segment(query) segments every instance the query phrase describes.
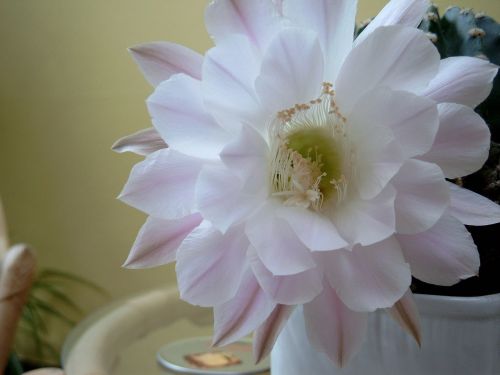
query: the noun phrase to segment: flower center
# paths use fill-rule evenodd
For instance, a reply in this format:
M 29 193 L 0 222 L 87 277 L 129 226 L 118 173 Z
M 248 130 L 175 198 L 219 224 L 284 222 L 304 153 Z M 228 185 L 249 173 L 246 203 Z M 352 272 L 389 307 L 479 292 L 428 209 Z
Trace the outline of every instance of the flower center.
M 337 204 L 344 199 L 347 189 L 347 181 L 345 173 L 350 148 L 346 139 L 346 120 L 340 113 L 334 101 L 334 92 L 330 83 L 324 83 L 322 96 L 305 104 L 297 104 L 292 108 L 279 112 L 270 129 L 270 135 L 273 158 L 271 162 L 271 191 L 274 196 L 282 197 L 285 205 L 291 205 L 309 208 L 319 211 L 325 202 L 333 201 Z

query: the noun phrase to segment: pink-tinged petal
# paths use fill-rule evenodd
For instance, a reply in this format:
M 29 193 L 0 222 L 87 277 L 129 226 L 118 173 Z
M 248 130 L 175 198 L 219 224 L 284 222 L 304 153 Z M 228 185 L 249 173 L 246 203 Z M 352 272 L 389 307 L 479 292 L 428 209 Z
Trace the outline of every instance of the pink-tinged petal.
M 241 228 L 233 228 L 223 235 L 207 222 L 203 222 L 200 226 L 192 231 L 182 243 L 178 250 L 176 267 L 177 277 L 181 298 L 192 304 L 203 306 L 212 306 L 224 303 L 235 296 L 240 284 L 245 265 L 245 256 L 248 246 L 248 241 Z
M 411 280 L 410 266 L 405 261 L 400 245 L 394 236 L 370 246 L 355 246 L 351 251 L 341 250 L 324 254 L 322 260 L 325 267 L 325 273 L 330 283 L 346 306 L 355 311 L 373 311 L 379 308 L 386 308 L 391 306 L 401 298 L 410 286 Z
M 439 127 L 439 116 L 437 106 L 434 101 L 404 91 L 394 91 L 384 87 L 380 87 L 365 94 L 356 104 L 352 112 L 348 117 L 351 122 L 359 122 L 358 126 L 367 132 L 373 134 L 372 126 L 383 126 L 391 129 L 405 157 L 412 157 L 423 154 L 430 150 Z
M 358 99 L 367 92 L 378 86 L 384 86 L 396 90 L 400 90 L 418 93 L 425 89 L 430 81 L 438 72 L 440 61 L 439 53 L 433 44 L 423 32 L 417 29 L 400 26 L 379 27 L 374 31 L 363 41 L 356 46 L 346 58 L 341 68 L 335 85 L 336 93 L 336 100 L 342 113 L 350 113 Z
M 316 212 L 304 208 L 287 206 L 282 206 L 277 211 L 277 216 L 287 221 L 287 222 L 304 245 L 313 251 L 326 251 L 339 249 L 348 246 L 348 243 L 341 237 L 333 223 L 330 219 Z
M 440 168 L 434 164 L 413 159 L 409 159 L 403 166 L 392 182 L 397 191 L 395 203 L 396 221 L 396 228 L 398 233 L 405 234 L 413 234 L 425 231 L 429 229 L 437 222 L 447 209 L 450 201 L 449 189 L 446 182 L 443 174 Z
M 274 309 L 276 305 L 266 294 L 261 288 L 249 268 L 244 273 L 240 284 L 234 298 L 220 305 L 214 306 L 214 330 L 213 345 L 218 346 L 223 346 L 235 341 L 255 330 L 266 320 Z
M 218 125 L 210 114 L 206 112 L 203 102 L 201 87 L 201 82 L 183 74 L 178 74 L 160 84 L 152 95 L 147 100 L 148 109 L 152 117 L 153 124 L 163 138 L 168 141 L 169 147 L 188 155 L 203 158 L 218 158 L 218 154 L 229 137 L 226 131 Z
M 165 219 L 175 219 L 184 217 L 193 214 L 195 185 L 202 166 L 200 160 L 177 152 L 170 149 L 164 149 L 151 154 L 143 161 L 135 165 L 124 188 L 118 199 L 154 217 Z
M 310 251 L 297 237 L 293 230 L 286 221 L 276 216 L 276 210 L 281 205 L 279 202 L 269 201 L 255 214 L 247 220 L 245 231 L 251 243 L 265 266 L 275 275 L 290 275 L 299 273 L 315 267 L 316 265 Z
M 369 35 L 378 28 L 383 26 L 398 25 L 413 27 L 418 27 L 430 5 L 429 0 L 391 0 L 370 23 L 356 39 L 354 43 L 356 45 L 365 39 Z
M 251 248 L 248 255 L 254 274 L 262 288 L 275 303 L 290 305 L 294 305 L 303 304 L 309 302 L 317 296 L 322 290 L 322 274 L 316 267 L 294 275 L 278 276 L 273 275 L 264 265 L 255 252 L 255 250 Z
M 149 128 L 137 132 L 128 136 L 122 137 L 113 144 L 112 150 L 119 153 L 130 152 L 145 156 L 157 151 L 168 147 L 155 128 Z
M 232 34 L 240 34 L 245 36 L 259 50 L 264 52 L 270 40 L 279 28 L 280 19 L 277 10 L 272 2 L 268 0 L 215 0 L 208 5 L 205 15 L 205 22 L 208 33 L 215 39 L 216 45 Z
M 442 60 L 440 66 L 439 72 L 434 79 L 430 82 L 428 87 L 423 90 L 422 94 L 440 103 L 451 102 L 465 105 L 474 108 L 486 99 L 491 91 L 493 82 L 498 70 L 497 66 L 479 58 L 464 56 L 458 57 L 450 57 Z
M 155 87 L 160 83 L 175 74 L 182 73 L 186 74 L 196 79 L 201 80 L 201 68 L 203 60 L 203 56 L 196 52 L 181 45 L 168 42 L 154 42 L 150 43 L 142 44 L 130 48 L 129 50 L 133 58 L 138 65 L 148 82 Z
M 433 145 L 430 151 L 419 158 L 436 164 L 443 170 L 446 178 L 455 178 L 464 176 L 472 173 L 480 169 L 488 158 L 490 145 L 490 131 L 483 119 L 470 108 L 462 105 L 449 103 L 443 103 L 438 106 L 440 121 L 440 126 Z
M 227 168 L 219 166 L 205 166 L 200 173 L 196 188 L 196 207 L 202 214 L 204 218 L 211 221 L 215 227 L 224 232 L 231 226 L 239 223 L 254 211 L 259 208 L 259 206 L 265 199 L 265 187 L 264 182 L 260 184 L 261 188 L 260 191 L 247 191 L 242 181 Z
M 275 37 L 266 51 L 262 61 L 261 71 L 255 82 L 256 91 L 263 106 L 267 107 L 271 112 L 275 112 L 292 107 L 296 104 L 307 103 L 312 99 L 319 97 L 321 93 L 323 78 L 323 55 L 317 37 L 313 32 L 304 29 L 288 28 L 282 31 Z
M 235 139 L 224 147 L 220 154 L 220 158 L 226 166 L 244 182 L 246 182 L 250 179 L 254 180 L 256 184 L 262 184 L 267 175 L 267 168 L 269 147 L 262 135 L 253 128 L 249 126 L 242 126 L 240 133 Z
M 367 327 L 367 314 L 353 311 L 346 307 L 336 293 L 334 289 L 327 285 L 325 285 L 323 292 L 314 300 L 304 306 L 304 313 L 307 335 L 311 344 L 319 351 L 325 353 L 337 366 L 342 367 L 358 352 L 364 339 Z
M 448 212 L 450 214 L 462 223 L 466 225 L 473 225 L 478 226 L 495 224 L 500 222 L 500 206 L 483 196 L 466 189 L 460 187 L 452 183 L 448 182 L 448 186 L 450 190 L 450 206 Z
M 167 220 L 148 217 L 147 221 L 140 230 L 124 266 L 131 269 L 155 267 L 175 261 L 177 250 L 184 239 L 201 223 L 202 219 L 199 214 L 195 214 L 176 220 Z
M 413 337 L 419 346 L 421 346 L 421 334 L 419 314 L 417 308 L 416 304 L 413 298 L 412 292 L 409 289 L 402 298 L 391 307 L 388 311 L 391 317 L 407 332 Z
M 414 235 L 397 235 L 406 259 L 410 264 L 413 275 L 424 282 L 447 286 L 452 285 L 463 279 L 477 275 L 480 263 L 478 251 L 471 236 L 462 223 L 450 215 L 445 214 L 434 227 L 425 232 Z
M 295 308 L 295 306 L 277 305 L 263 324 L 254 332 L 253 341 L 253 353 L 256 364 L 269 355 L 279 335 Z
M 367 201 L 363 200 L 354 200 L 338 207 L 335 211 L 332 219 L 335 225 L 342 237 L 351 244 L 360 244 L 365 246 L 370 245 L 383 240 L 395 233 L 395 212 L 394 207 L 396 191 L 392 186 L 388 185 L 379 196 Z
M 306 28 L 317 32 L 321 47 L 324 53 L 325 73 L 325 80 L 329 82 L 334 82 L 340 68 L 345 58 L 351 49 L 353 41 L 353 26 L 355 23 L 357 4 L 357 0 L 311 0 L 307 1 L 299 0 L 286 0 L 283 5 L 283 10 L 284 16 L 291 20 L 293 25 Z
M 8 233 L 5 215 L 3 207 L 2 201 L 0 198 L 0 257 L 2 257 L 2 259 L 4 254 L 5 254 L 9 247 L 9 242 Z
M 257 128 L 265 126 L 261 105 L 255 92 L 254 83 L 259 71 L 259 63 L 248 40 L 242 36 L 235 35 L 225 39 L 206 53 L 203 68 L 203 79 L 202 84 L 205 106 L 218 121 L 222 125 L 227 129 L 234 132 L 239 130 L 242 123 L 249 124 Z

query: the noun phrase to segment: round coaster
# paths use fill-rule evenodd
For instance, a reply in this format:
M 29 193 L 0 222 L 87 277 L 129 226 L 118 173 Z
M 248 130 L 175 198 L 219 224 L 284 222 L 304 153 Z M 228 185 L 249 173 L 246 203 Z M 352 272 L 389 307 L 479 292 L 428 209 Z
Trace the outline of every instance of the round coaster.
M 252 353 L 252 341 L 249 339 L 244 339 L 223 347 L 211 348 L 211 337 L 196 337 L 172 342 L 160 348 L 157 354 L 157 359 L 160 364 L 168 369 L 179 373 L 196 374 L 223 375 L 239 375 L 258 374 L 269 370 L 269 358 L 262 360 L 259 364 L 255 364 Z

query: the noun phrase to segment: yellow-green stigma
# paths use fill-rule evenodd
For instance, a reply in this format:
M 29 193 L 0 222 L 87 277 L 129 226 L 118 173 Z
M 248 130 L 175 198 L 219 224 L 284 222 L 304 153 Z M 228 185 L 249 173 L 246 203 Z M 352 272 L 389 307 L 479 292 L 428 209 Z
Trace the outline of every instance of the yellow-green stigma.
M 345 119 L 340 114 L 333 99 L 334 94 L 329 84 L 325 84 L 323 94 L 321 98 L 313 100 L 307 104 L 299 104 L 289 109 L 280 112 L 271 127 L 271 135 L 274 158 L 271 162 L 271 188 L 273 196 L 282 197 L 284 204 L 309 208 L 319 211 L 325 201 L 329 201 L 333 196 L 337 202 L 341 201 L 345 195 L 347 184 L 343 171 L 346 151 L 345 142 Z

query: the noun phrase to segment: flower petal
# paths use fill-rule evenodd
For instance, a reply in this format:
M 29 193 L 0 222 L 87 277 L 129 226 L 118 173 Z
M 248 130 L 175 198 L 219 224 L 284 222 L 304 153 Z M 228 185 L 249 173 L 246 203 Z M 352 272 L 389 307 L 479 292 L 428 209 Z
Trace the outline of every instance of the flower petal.
M 392 186 L 388 185 L 379 196 L 367 201 L 363 200 L 355 200 L 337 207 L 332 218 L 335 225 L 342 237 L 352 245 L 358 243 L 366 246 L 384 240 L 395 232 L 395 219 L 394 206 L 396 191 Z
M 461 280 L 477 275 L 480 262 L 477 249 L 471 236 L 462 223 L 449 215 L 445 215 L 430 230 L 414 235 L 397 235 L 405 256 L 411 267 L 413 276 L 425 282 L 439 285 L 450 286 Z
M 281 331 L 284 327 L 295 307 L 295 306 L 282 305 L 278 304 L 263 324 L 254 332 L 253 341 L 253 353 L 256 364 L 264 358 L 269 355 Z
M 130 152 L 145 156 L 150 154 L 158 150 L 163 149 L 168 147 L 155 128 L 149 128 L 147 129 L 141 130 L 135 133 L 121 138 L 114 143 L 112 147 L 112 150 L 119 153 Z
M 322 277 L 321 273 L 316 267 L 294 275 L 278 276 L 273 275 L 265 266 L 256 254 L 254 249 L 251 248 L 249 252 L 249 260 L 254 274 L 262 288 L 275 303 L 290 305 L 304 304 L 315 298 L 322 290 Z
M 264 56 L 260 73 L 255 82 L 256 91 L 263 106 L 267 107 L 272 113 L 292 107 L 296 104 L 307 103 L 312 99 L 318 98 L 321 93 L 323 78 L 323 55 L 317 37 L 313 32 L 304 29 L 288 28 L 282 31 L 273 39 Z
M 353 26 L 355 23 L 357 4 L 357 0 L 311 0 L 307 1 L 299 0 L 286 0 L 283 5 L 283 10 L 284 16 L 291 20 L 293 25 L 306 28 L 317 32 L 321 47 L 324 53 L 325 73 L 325 80 L 333 83 L 344 60 L 352 47 L 353 37 Z
M 313 251 L 323 251 L 334 250 L 346 247 L 348 244 L 340 235 L 331 220 L 320 214 L 304 208 L 284 206 L 277 209 L 277 216 L 287 221 L 287 222 L 304 245 Z
M 196 196 L 197 208 L 202 214 L 205 219 L 210 220 L 221 232 L 226 232 L 229 227 L 239 223 L 245 218 L 258 208 L 261 203 L 265 198 L 265 188 L 262 183 L 260 191 L 246 191 L 245 186 L 240 179 L 225 167 L 208 165 L 204 167 L 200 173 L 197 183 L 196 190 Z
M 437 107 L 434 101 L 407 92 L 390 90 L 384 87 L 380 87 L 367 93 L 359 99 L 354 108 L 352 114 L 348 117 L 350 122 L 359 122 L 359 126 L 367 132 L 373 134 L 372 127 L 382 125 L 391 129 L 406 158 L 424 154 L 430 150 L 439 127 L 439 120 Z
M 241 283 L 236 293 L 234 298 L 220 305 L 214 306 L 214 329 L 213 346 L 223 346 L 237 340 L 253 331 L 263 323 L 269 316 L 276 306 L 261 288 L 249 268 L 248 269 L 243 274 Z
M 473 225 L 478 226 L 495 224 L 500 222 L 500 206 L 483 196 L 466 189 L 460 187 L 452 183 L 448 182 L 448 186 L 450 190 L 450 206 L 448 212 L 462 223 L 466 225 Z
M 358 98 L 367 92 L 378 86 L 385 86 L 392 89 L 413 92 L 422 92 L 438 71 L 440 58 L 438 51 L 423 32 L 417 29 L 399 26 L 379 27 L 374 31 L 362 42 L 357 45 L 346 58 L 339 73 L 335 86 L 336 92 L 336 100 L 342 113 L 350 113 Z
M 488 157 L 490 145 L 490 131 L 483 119 L 470 108 L 462 105 L 449 103 L 443 103 L 438 106 L 440 121 L 440 126 L 433 145 L 430 151 L 418 158 L 439 165 L 443 171 L 446 178 L 454 178 L 464 176 L 472 173 L 480 169 Z
M 440 168 L 434 164 L 413 159 L 409 159 L 403 166 L 392 182 L 397 191 L 395 203 L 396 221 L 396 228 L 398 233 L 405 234 L 413 234 L 425 231 L 431 228 L 440 218 L 448 207 L 450 199 L 449 190 L 443 174 Z
M 395 237 L 391 237 L 385 240 L 369 246 L 355 246 L 351 251 L 343 250 L 327 253 L 322 253 L 322 259 L 328 280 L 339 296 L 349 309 L 356 311 L 373 311 L 377 309 L 390 307 L 404 295 L 411 283 L 411 275 L 409 266 L 405 261 L 399 244 Z
M 391 317 L 406 331 L 413 337 L 419 346 L 421 346 L 421 334 L 419 314 L 417 308 L 416 304 L 413 298 L 412 292 L 409 289 L 402 298 L 398 301 L 388 310 Z
M 420 94 L 426 96 L 440 103 L 449 102 L 461 104 L 474 108 L 486 99 L 490 93 L 492 88 L 493 82 L 498 70 L 497 66 L 479 58 L 463 56 L 451 57 L 442 60 L 440 65 L 439 72 L 429 84 L 429 86 Z
M 203 79 L 202 84 L 205 106 L 223 127 L 230 131 L 234 132 L 238 130 L 242 123 L 247 123 L 257 128 L 264 126 L 262 109 L 254 89 L 254 83 L 258 73 L 259 65 L 252 48 L 247 39 L 239 35 L 235 35 L 226 38 L 215 47 L 211 49 L 206 53 L 203 66 Z
M 195 185 L 202 164 L 200 160 L 177 152 L 170 149 L 164 149 L 151 154 L 143 161 L 135 165 L 132 170 L 129 179 L 119 197 L 124 202 L 154 217 L 165 219 L 176 219 L 190 215 L 194 207 L 194 197 Z
M 245 264 L 245 256 L 248 245 L 248 241 L 241 228 L 234 228 L 223 235 L 207 222 L 203 222 L 198 228 L 194 229 L 190 235 L 189 234 L 178 249 L 176 269 L 181 298 L 192 304 L 203 306 L 212 306 L 223 303 L 234 297 L 239 287 Z
M 393 25 L 400 25 L 412 27 L 418 27 L 430 5 L 429 0 L 391 0 L 378 14 L 355 40 L 354 45 L 356 45 L 364 40 L 369 35 L 379 27 Z
M 201 80 L 201 68 L 203 60 L 203 56 L 196 52 L 181 45 L 168 42 L 154 42 L 150 43 L 142 44 L 130 48 L 129 50 L 133 58 L 138 65 L 148 82 L 155 87 L 160 83 L 175 74 L 182 73 L 186 74 L 196 79 Z
M 160 84 L 147 101 L 149 111 L 153 119 L 153 123 L 163 139 L 168 140 L 170 147 L 187 155 L 203 158 L 217 158 L 220 151 L 228 138 L 227 132 L 223 130 L 205 110 L 201 93 L 201 83 L 191 77 L 181 74 L 172 77 L 168 80 Z
M 254 184 L 263 186 L 267 173 L 266 169 L 268 157 L 269 148 L 265 140 L 260 133 L 250 126 L 242 126 L 241 131 L 237 137 L 231 142 L 226 145 L 220 153 L 220 157 L 226 166 L 244 182 L 247 182 L 250 178 L 256 183 Z
M 217 45 L 226 38 L 234 34 L 240 34 L 245 36 L 256 47 L 261 51 L 265 50 L 270 39 L 279 28 L 279 20 L 277 10 L 272 2 L 268 0 L 215 0 L 208 5 L 205 15 L 205 22 L 208 32 L 215 40 Z
M 315 263 L 309 249 L 299 241 L 292 228 L 288 225 L 286 221 L 276 216 L 275 211 L 281 204 L 277 202 L 269 201 L 258 212 L 248 219 L 245 231 L 251 243 L 265 266 L 275 275 L 289 275 L 299 273 L 315 267 Z
M 177 249 L 185 238 L 201 223 L 202 219 L 199 214 L 194 214 L 178 220 L 166 220 L 149 217 L 139 232 L 137 237 L 126 261 L 124 267 L 132 269 L 139 268 L 145 268 L 158 266 L 175 261 Z
M 316 299 L 304 306 L 304 315 L 307 333 L 310 342 L 317 350 L 326 354 L 337 366 L 342 367 L 358 352 L 364 339 L 367 326 L 367 314 L 349 310 L 337 295 L 334 289 L 326 284 L 323 291 Z

